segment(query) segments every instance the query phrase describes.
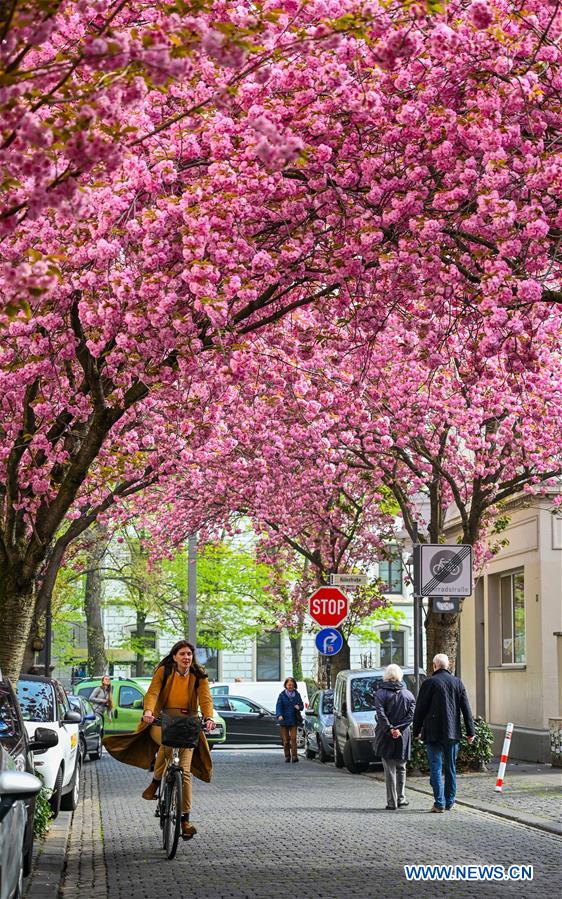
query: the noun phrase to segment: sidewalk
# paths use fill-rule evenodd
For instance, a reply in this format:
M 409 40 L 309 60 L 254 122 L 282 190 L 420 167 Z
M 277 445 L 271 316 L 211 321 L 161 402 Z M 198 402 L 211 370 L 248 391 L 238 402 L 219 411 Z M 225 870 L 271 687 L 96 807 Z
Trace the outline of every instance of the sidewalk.
M 72 812 L 60 812 L 56 820 L 52 822 L 49 830 L 44 840 L 34 840 L 33 867 L 30 877 L 25 880 L 23 894 L 26 899 L 57 899 L 66 861 L 66 854 L 73 814 Z
M 497 794 L 494 790 L 497 776 L 498 760 L 493 760 L 489 765 L 488 773 L 457 774 L 457 804 L 473 808 L 562 836 L 562 769 L 553 768 L 549 765 L 513 761 L 508 763 L 502 792 Z M 414 777 L 408 775 L 407 788 L 432 796 L 428 775 Z M 384 781 L 384 775 L 380 772 L 370 772 L 365 776 Z

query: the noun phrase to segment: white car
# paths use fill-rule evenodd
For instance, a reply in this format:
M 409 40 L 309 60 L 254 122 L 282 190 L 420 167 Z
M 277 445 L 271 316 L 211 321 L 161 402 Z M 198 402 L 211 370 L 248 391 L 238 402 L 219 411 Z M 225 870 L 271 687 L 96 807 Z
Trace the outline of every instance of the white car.
M 23 892 L 25 841 L 27 818 L 27 811 L 25 802 L 35 796 L 41 788 L 40 780 L 28 772 L 17 770 L 15 762 L 4 748 L 0 747 L 0 899 L 21 899 Z
M 34 765 L 46 788 L 52 792 L 49 801 L 55 818 L 60 810 L 74 810 L 77 806 L 79 798 L 81 759 L 79 733 L 80 713 L 71 709 L 62 685 L 54 679 L 31 675 L 21 675 L 17 685 L 17 693 L 26 729 L 32 740 L 36 730 L 46 726 L 58 735 L 58 744 L 40 752 L 34 752 Z

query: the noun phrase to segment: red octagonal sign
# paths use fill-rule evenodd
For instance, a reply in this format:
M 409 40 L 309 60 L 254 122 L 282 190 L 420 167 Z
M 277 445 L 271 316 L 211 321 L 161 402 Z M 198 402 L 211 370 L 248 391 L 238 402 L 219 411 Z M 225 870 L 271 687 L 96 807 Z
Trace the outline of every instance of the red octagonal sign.
M 321 626 L 330 626 L 337 627 L 346 617 L 348 613 L 348 597 L 339 588 L 331 586 L 323 586 L 316 590 L 309 598 L 309 616 Z

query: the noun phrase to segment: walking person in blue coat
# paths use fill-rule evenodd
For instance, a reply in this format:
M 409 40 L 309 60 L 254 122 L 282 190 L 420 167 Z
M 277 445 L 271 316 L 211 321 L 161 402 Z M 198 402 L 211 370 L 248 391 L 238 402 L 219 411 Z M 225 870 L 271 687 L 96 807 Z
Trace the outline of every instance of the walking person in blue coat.
M 375 751 L 381 758 L 385 774 L 387 798 L 386 810 L 392 810 L 404 807 L 409 804 L 405 797 L 406 765 L 411 753 L 411 726 L 414 718 L 415 698 L 412 693 L 405 688 L 402 669 L 397 664 L 390 664 L 385 669 L 383 676 L 383 683 L 377 690 L 374 697 L 376 713 Z
M 287 677 L 284 682 L 284 689 L 279 695 L 276 706 L 276 715 L 279 722 L 284 753 L 286 763 L 298 763 L 297 746 L 297 725 L 302 722 L 301 713 L 304 709 L 304 704 L 298 691 L 296 682 L 293 677 Z

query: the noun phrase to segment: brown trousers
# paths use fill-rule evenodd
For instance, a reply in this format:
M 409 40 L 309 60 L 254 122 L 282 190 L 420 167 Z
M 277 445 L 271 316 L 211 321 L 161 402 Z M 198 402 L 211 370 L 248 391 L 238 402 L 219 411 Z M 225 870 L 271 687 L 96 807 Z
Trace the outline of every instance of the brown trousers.
M 183 770 L 182 813 L 186 813 L 191 810 L 192 800 L 192 786 L 191 765 L 194 748 L 179 748 L 179 759 Z M 161 745 L 161 726 L 152 725 L 150 732 L 150 736 L 160 745 L 156 758 L 153 775 L 155 780 L 161 780 L 164 774 L 167 763 L 171 760 L 173 751 L 172 747 L 165 747 Z
M 288 726 L 286 725 L 280 725 L 281 736 L 285 758 L 290 758 L 295 759 L 298 757 L 297 750 L 297 725 Z

